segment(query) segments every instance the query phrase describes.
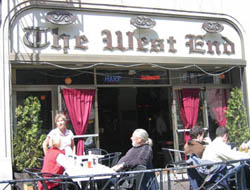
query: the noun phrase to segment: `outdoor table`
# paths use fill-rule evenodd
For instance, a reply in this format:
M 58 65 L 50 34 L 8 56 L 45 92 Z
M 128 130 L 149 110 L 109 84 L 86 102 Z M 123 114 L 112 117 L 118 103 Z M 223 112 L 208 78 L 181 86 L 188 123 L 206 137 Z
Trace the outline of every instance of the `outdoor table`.
M 69 159 L 67 166 L 65 169 L 65 174 L 69 176 L 69 177 L 78 176 L 83 176 L 81 177 L 76 177 L 72 178 L 73 181 L 78 183 L 82 188 L 84 186 L 82 185 L 90 180 L 92 181 L 91 186 L 95 186 L 94 181 L 99 180 L 112 178 L 112 174 L 116 174 L 116 172 L 112 169 L 104 165 L 98 163 L 96 160 L 94 164 L 92 161 L 91 165 L 89 165 L 88 161 L 83 161 L 81 160 L 89 159 L 89 155 L 86 155 L 82 156 L 77 156 L 77 158 L 75 159 Z M 97 158 L 101 156 L 102 155 L 94 155 L 95 158 Z M 100 175 L 98 176 L 90 177 L 92 175 Z M 93 155 L 91 155 L 91 158 L 93 158 Z M 104 175 L 106 174 L 111 174 L 109 175 Z M 86 178 L 85 176 L 86 174 Z

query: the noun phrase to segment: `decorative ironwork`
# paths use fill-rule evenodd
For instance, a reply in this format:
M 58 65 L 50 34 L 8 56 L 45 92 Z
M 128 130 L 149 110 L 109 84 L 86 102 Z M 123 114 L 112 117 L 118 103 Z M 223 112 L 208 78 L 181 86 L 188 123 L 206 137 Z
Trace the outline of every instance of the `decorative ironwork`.
M 136 16 L 138 17 L 133 17 L 130 22 L 132 25 L 138 28 L 146 29 L 153 28 L 156 24 L 156 23 L 152 18 L 144 16 Z
M 209 21 L 204 23 L 203 22 L 202 28 L 206 31 L 210 33 L 218 33 L 223 31 L 224 27 L 223 25 L 217 22 Z
M 71 24 L 76 20 L 76 16 L 75 16 L 71 13 L 67 11 L 63 10 L 55 10 L 57 11 L 48 12 L 46 16 L 46 20 L 51 23 L 61 25 L 66 25 Z

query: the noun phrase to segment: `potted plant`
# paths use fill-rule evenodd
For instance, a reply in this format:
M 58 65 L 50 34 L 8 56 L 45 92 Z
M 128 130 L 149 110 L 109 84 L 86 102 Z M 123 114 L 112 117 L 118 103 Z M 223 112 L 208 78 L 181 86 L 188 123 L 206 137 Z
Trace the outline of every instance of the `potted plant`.
M 229 131 L 229 142 L 234 144 L 234 146 L 238 147 L 244 142 L 246 142 L 250 140 L 250 133 L 249 128 L 247 122 L 247 117 L 245 105 L 243 103 L 243 98 L 242 94 L 241 89 L 237 88 L 233 88 L 230 94 L 231 96 L 229 100 L 228 101 L 228 105 L 226 113 L 227 123 L 227 127 Z
M 24 101 L 24 105 L 19 105 L 16 109 L 16 132 L 14 135 L 13 143 L 14 155 L 14 172 L 22 172 L 24 168 L 41 168 L 41 162 L 37 158 L 43 158 L 42 144 L 45 138 L 46 138 L 46 134 L 42 132 L 42 122 L 39 117 L 40 115 L 41 105 L 39 100 L 37 97 L 29 96 Z

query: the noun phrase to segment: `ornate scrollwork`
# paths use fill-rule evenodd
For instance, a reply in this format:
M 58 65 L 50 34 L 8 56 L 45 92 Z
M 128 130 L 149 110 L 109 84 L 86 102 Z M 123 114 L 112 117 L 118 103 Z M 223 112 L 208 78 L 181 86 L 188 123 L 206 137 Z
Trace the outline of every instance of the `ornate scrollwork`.
M 130 22 L 132 25 L 138 28 L 146 29 L 153 28 L 156 24 L 156 23 L 152 18 L 144 16 L 136 16 L 138 17 L 133 17 Z
M 221 24 L 217 22 L 209 21 L 204 23 L 203 23 L 202 27 L 206 32 L 213 33 L 217 33 L 222 32 L 224 28 L 222 24 Z
M 64 25 L 71 24 L 76 20 L 76 16 L 75 16 L 71 13 L 67 11 L 63 10 L 55 10 L 57 11 L 48 12 L 46 16 L 46 20 L 51 23 L 60 25 Z

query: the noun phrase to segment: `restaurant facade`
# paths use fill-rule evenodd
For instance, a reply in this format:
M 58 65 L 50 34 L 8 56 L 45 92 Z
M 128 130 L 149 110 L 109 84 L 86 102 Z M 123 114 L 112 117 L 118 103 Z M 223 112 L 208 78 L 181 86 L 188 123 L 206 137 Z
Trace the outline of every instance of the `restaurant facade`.
M 16 1 L 16 3 L 2 4 L 10 9 L 2 20 L 2 62 L 1 73 L 2 77 L 1 110 L 1 167 L 7 170 L 0 174 L 2 179 L 12 177 L 12 140 L 16 130 L 15 115 L 15 109 L 29 96 L 37 96 L 40 100 L 42 106 L 41 117 L 44 129 L 48 131 L 54 127 L 54 114 L 62 111 L 67 113 L 76 106 L 65 98 L 67 94 L 92 92 L 91 101 L 88 117 L 88 125 L 84 134 L 99 134 L 94 139 L 94 144 L 109 151 L 120 151 L 125 152 L 131 146 L 130 137 L 134 129 L 143 128 L 147 130 L 155 145 L 154 152 L 156 167 L 162 167 L 159 151 L 161 147 L 172 147 L 176 149 L 182 149 L 190 128 L 195 125 L 204 126 L 212 139 L 217 126 L 226 126 L 226 120 L 224 114 L 231 89 L 236 86 L 242 89 L 246 106 L 248 108 L 248 102 L 246 80 L 246 63 L 243 28 L 233 17 L 224 14 L 184 11 L 162 8 L 149 8 L 142 5 L 138 6 L 119 4 L 84 3 L 80 1 Z M 74 131 L 73 122 L 69 120 L 69 127 Z

